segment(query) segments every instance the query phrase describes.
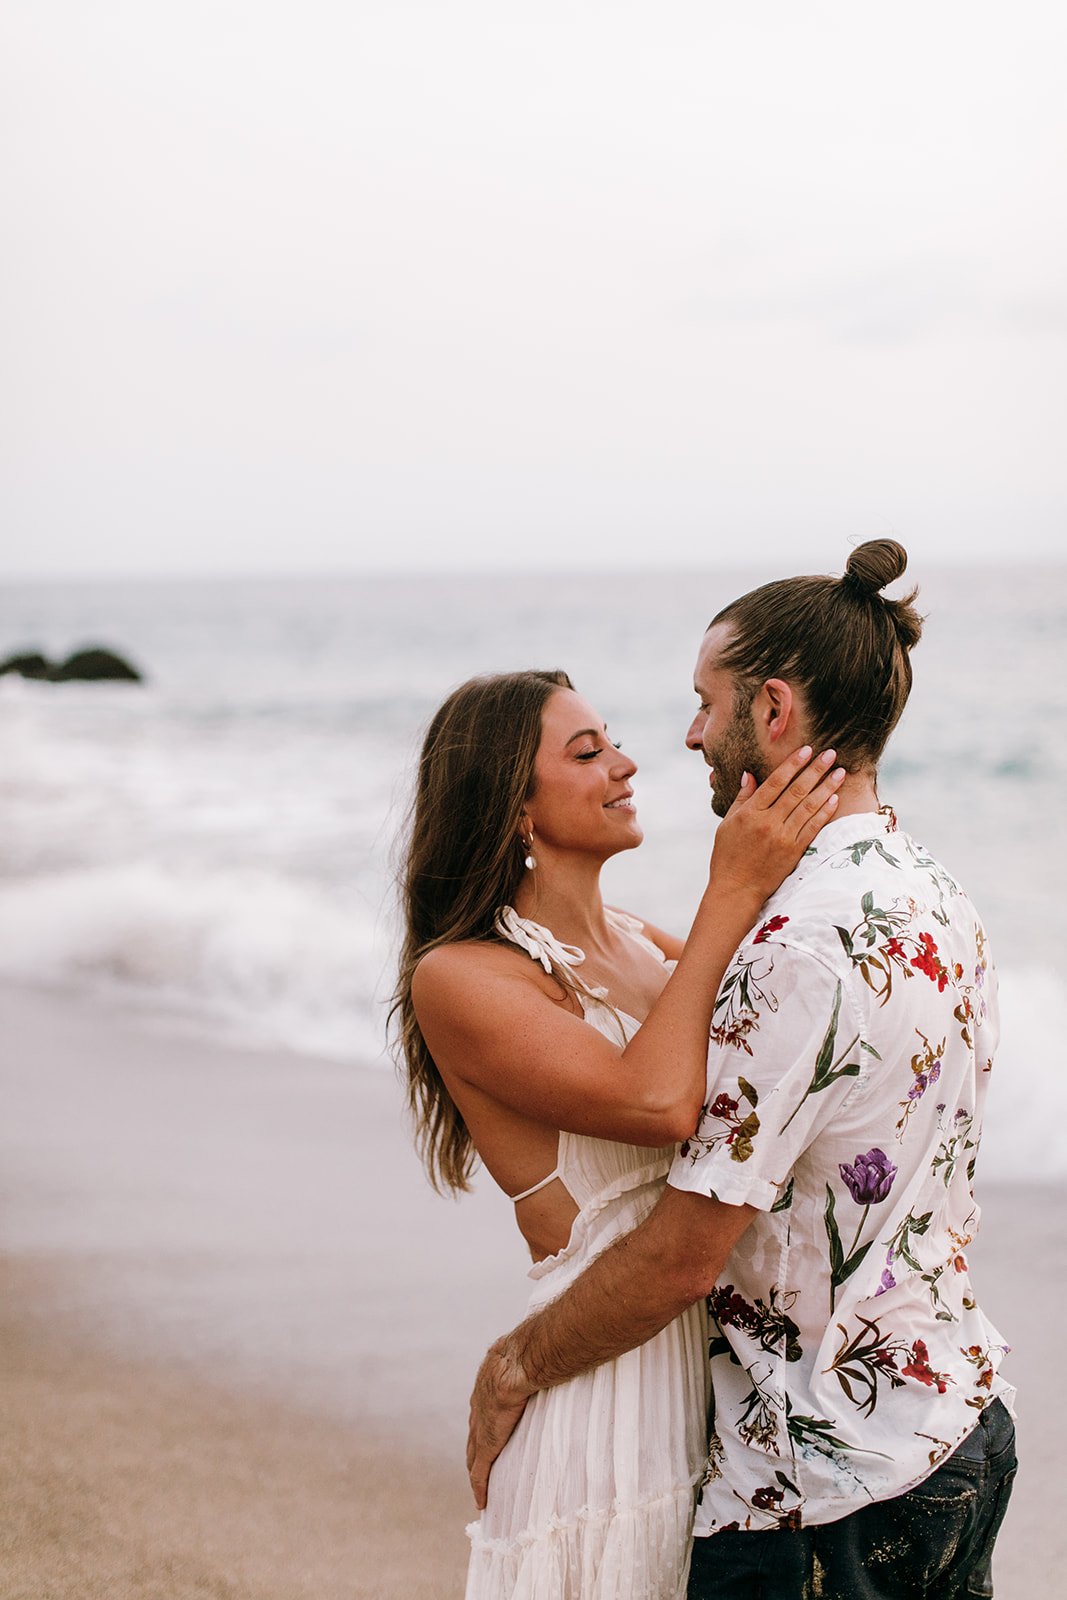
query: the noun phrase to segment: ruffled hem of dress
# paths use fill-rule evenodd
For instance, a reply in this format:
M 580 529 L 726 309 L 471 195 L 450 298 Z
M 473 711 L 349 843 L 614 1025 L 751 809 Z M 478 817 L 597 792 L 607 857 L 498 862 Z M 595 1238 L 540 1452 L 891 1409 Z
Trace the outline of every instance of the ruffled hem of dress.
M 671 1600 L 685 1593 L 695 1490 L 701 1474 L 638 1505 L 616 1505 L 596 1510 L 586 1507 L 566 1518 L 553 1518 L 540 1528 L 527 1530 L 511 1539 L 483 1538 L 479 1521 L 466 1528 L 472 1547 L 465 1600 Z
M 593 1222 L 606 1207 L 621 1196 L 663 1179 L 670 1166 L 670 1160 L 662 1157 L 622 1174 L 601 1191 L 579 1213 L 575 1219 L 567 1243 L 561 1250 L 534 1263 L 528 1271 L 528 1278 L 535 1281 L 544 1278 L 571 1258 L 583 1243 Z

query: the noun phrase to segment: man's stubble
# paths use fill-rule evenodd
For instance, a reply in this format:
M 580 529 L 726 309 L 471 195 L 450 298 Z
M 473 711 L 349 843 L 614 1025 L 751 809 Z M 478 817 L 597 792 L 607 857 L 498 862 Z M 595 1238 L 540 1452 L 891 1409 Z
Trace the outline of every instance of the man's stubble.
M 716 745 L 705 753 L 714 770 L 712 809 L 719 818 L 724 817 L 739 793 L 742 776 L 748 770 L 760 784 L 770 772 L 758 745 L 752 711 L 752 698 L 748 690 L 738 687 L 735 691 L 731 721 L 723 731 Z

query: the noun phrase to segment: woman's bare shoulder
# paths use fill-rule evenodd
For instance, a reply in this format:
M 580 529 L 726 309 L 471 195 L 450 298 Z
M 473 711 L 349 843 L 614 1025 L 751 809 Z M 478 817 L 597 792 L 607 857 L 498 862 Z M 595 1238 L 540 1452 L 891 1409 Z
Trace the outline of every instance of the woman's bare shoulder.
M 540 989 L 546 986 L 538 981 L 548 976 L 524 953 L 506 944 L 483 940 L 464 940 L 436 946 L 421 957 L 412 974 L 412 998 L 416 1006 L 454 1000 L 457 994 L 472 993 L 472 984 L 480 986 L 495 979 L 527 979 Z
M 463 941 L 436 947 L 422 957 L 412 976 L 411 996 L 419 1027 L 441 1070 L 450 1064 L 460 1077 L 477 1082 L 479 1062 L 496 1063 L 513 1050 L 516 1031 L 526 1033 L 563 1008 L 581 1018 L 581 1008 L 564 987 L 524 953 L 505 945 L 479 941 Z

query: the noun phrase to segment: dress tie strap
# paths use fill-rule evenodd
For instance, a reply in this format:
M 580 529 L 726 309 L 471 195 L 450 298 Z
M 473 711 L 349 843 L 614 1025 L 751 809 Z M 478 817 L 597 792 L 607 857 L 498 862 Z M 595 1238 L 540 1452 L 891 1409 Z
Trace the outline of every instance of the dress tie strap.
M 511 906 L 504 906 L 498 911 L 494 926 L 496 932 L 503 938 L 519 947 L 541 965 L 546 973 L 551 974 L 553 963 L 571 970 L 586 960 L 585 952 L 576 946 L 563 943 L 548 929 L 530 919 L 523 918 Z M 576 990 L 593 1000 L 606 1002 L 608 994 L 607 988 L 590 986 L 576 973 L 573 980 Z
M 579 965 L 585 960 L 585 952 L 578 947 L 562 943 L 546 928 L 532 920 L 523 918 L 510 906 L 503 906 L 498 913 L 495 922 L 495 932 L 522 949 L 543 967 L 547 974 L 552 972 L 552 961 L 569 968 Z

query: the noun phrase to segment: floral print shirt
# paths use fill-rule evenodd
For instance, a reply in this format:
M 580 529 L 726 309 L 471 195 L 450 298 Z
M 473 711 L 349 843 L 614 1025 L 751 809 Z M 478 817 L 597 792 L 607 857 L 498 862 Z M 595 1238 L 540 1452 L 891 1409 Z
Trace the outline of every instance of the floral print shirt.
M 827 825 L 737 952 L 716 997 L 706 1102 L 696 1132 L 681 1148 L 668 1179 L 672 1186 L 759 1210 L 709 1299 L 714 1413 L 696 1534 L 832 1522 L 865 1504 L 900 1494 L 926 1477 L 962 1441 L 993 1396 L 1012 1394 L 996 1371 L 1007 1346 L 978 1309 L 965 1253 L 979 1226 L 973 1179 L 996 1034 L 995 980 L 981 923 L 960 886 L 885 813 L 844 817 Z

